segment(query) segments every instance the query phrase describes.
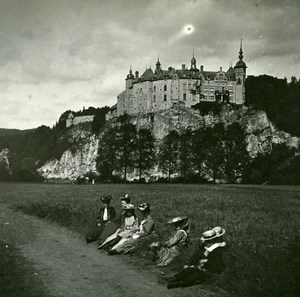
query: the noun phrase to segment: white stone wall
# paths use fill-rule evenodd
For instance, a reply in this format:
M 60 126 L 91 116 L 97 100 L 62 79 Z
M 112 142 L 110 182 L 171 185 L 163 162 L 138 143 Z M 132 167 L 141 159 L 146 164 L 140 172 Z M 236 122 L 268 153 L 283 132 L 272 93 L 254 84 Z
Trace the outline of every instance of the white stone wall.
M 200 100 L 199 94 L 194 94 L 190 91 L 196 89 L 196 84 L 198 80 L 186 78 L 180 79 L 171 79 L 152 81 L 148 81 L 133 83 L 131 88 L 127 89 L 118 96 L 118 101 L 117 105 L 118 115 L 124 114 L 126 112 L 129 114 L 145 113 L 154 112 L 171 108 L 174 103 L 183 102 L 188 108 L 202 101 L 206 101 L 215 102 L 215 91 L 229 91 L 229 102 L 237 104 L 243 104 L 245 100 L 244 81 L 245 73 L 238 73 L 239 77 L 241 77 L 241 83 L 237 85 L 237 81 L 223 80 L 203 80 L 201 86 L 201 92 L 204 96 L 204 98 Z
M 94 117 L 94 115 L 89 115 L 87 116 L 79 116 L 74 118 L 73 121 L 73 125 L 77 125 L 81 123 L 90 122 L 92 122 Z

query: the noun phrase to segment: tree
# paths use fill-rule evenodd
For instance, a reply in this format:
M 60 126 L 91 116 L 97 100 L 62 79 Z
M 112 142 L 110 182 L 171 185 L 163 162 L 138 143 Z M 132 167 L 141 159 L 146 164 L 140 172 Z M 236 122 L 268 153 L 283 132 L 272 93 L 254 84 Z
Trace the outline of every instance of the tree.
M 9 169 L 7 162 L 3 160 L 0 160 L 0 181 L 6 181 L 10 180 L 11 175 Z
M 219 123 L 212 128 L 207 128 L 206 133 L 206 139 L 205 144 L 203 148 L 205 151 L 205 156 L 206 154 L 204 165 L 204 169 L 207 175 L 211 175 L 213 179 L 213 183 L 216 183 L 217 178 L 223 178 L 224 164 L 225 160 L 224 159 L 224 144 L 223 142 L 225 129 L 224 128 L 224 124 Z
M 105 125 L 106 121 L 106 114 L 108 113 L 109 109 L 109 107 L 105 106 L 106 107 L 96 109 L 94 119 L 93 117 L 92 128 L 92 132 L 94 133 L 98 133 L 103 126 Z
M 192 141 L 193 141 L 192 137 L 193 135 L 191 129 L 188 129 L 182 133 L 179 138 L 179 147 L 178 151 L 179 155 L 179 170 L 182 177 L 185 183 L 186 182 L 189 175 L 190 177 L 193 173 L 193 167 L 191 166 L 193 158 L 193 146 Z
M 293 174 L 297 176 L 296 178 L 297 180 L 300 174 L 293 170 L 297 167 L 297 159 L 295 156 L 295 149 L 292 149 L 286 146 L 286 144 L 278 144 L 273 145 L 272 152 L 265 154 L 261 153 L 256 156 L 245 168 L 242 181 L 245 183 L 251 183 L 258 184 L 269 183 L 273 181 L 277 181 L 274 183 L 285 183 L 280 181 L 289 174 Z M 286 170 L 288 167 L 288 171 Z
M 171 175 L 177 172 L 178 171 L 179 161 L 179 135 L 177 131 L 173 130 L 168 133 L 169 134 L 164 137 L 160 146 L 159 147 L 159 152 L 158 157 L 159 163 L 159 167 L 162 171 L 164 173 L 168 175 L 168 179 L 170 182 L 171 176 Z
M 205 144 L 207 138 L 206 135 L 206 130 L 202 128 L 195 131 L 193 131 L 192 138 L 192 155 L 191 164 L 194 170 L 198 175 L 199 179 L 200 180 L 202 176 L 202 167 L 206 157 Z
M 113 171 L 117 169 L 117 162 L 118 144 L 116 140 L 116 136 L 118 129 L 118 127 L 113 127 L 109 129 L 101 136 L 100 143 L 98 151 L 97 164 L 97 168 L 102 177 L 111 179 L 113 175 Z
M 244 170 L 250 160 L 250 158 L 246 148 L 247 146 L 245 139 L 246 136 L 244 131 L 238 123 L 233 123 L 227 127 L 225 132 L 224 147 L 224 171 L 227 182 L 231 183 L 235 183 L 239 179 L 241 178 Z
M 154 166 L 155 162 L 155 139 L 153 135 L 150 130 L 141 128 L 138 132 L 137 135 L 136 157 L 136 165 L 139 171 L 139 179 L 141 180 L 142 175 L 143 171 L 148 170 L 149 170 Z
M 119 170 L 124 170 L 124 180 L 127 181 L 127 176 L 128 170 L 134 168 L 136 155 L 135 157 L 137 138 L 137 133 L 136 128 L 134 124 L 130 123 L 130 117 L 126 114 L 119 117 L 118 122 L 119 126 L 116 132 L 117 150 L 117 162 Z

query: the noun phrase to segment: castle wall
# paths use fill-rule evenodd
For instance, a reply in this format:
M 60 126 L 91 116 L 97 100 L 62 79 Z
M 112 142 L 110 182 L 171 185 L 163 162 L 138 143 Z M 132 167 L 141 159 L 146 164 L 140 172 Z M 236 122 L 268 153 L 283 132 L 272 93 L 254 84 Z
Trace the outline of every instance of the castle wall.
M 73 118 L 68 119 L 70 118 L 68 118 L 66 121 L 66 126 L 67 128 L 71 126 L 73 123 Z
M 70 127 L 72 125 L 77 125 L 81 123 L 90 122 L 92 122 L 94 117 L 94 115 L 88 115 L 86 116 L 81 116 L 75 117 L 72 119 L 67 120 L 66 125 L 66 127 Z
M 236 78 L 235 80 L 227 79 L 226 74 L 223 75 L 222 69 L 219 70 L 214 79 L 204 78 L 201 72 L 198 79 L 186 78 L 179 78 L 175 75 L 171 78 L 148 81 L 140 81 L 126 80 L 126 90 L 118 96 L 117 111 L 117 116 L 126 113 L 131 114 L 155 112 L 171 108 L 176 103 L 181 102 L 188 108 L 202 101 L 212 102 L 216 101 L 216 91 L 220 92 L 220 97 L 221 101 L 227 90 L 229 93 L 229 102 L 236 104 L 244 104 L 245 98 L 245 90 L 244 86 L 245 76 L 245 71 L 242 69 L 235 69 Z M 198 94 L 195 94 L 192 90 L 196 91 L 196 86 L 201 80 L 200 92 L 203 98 Z

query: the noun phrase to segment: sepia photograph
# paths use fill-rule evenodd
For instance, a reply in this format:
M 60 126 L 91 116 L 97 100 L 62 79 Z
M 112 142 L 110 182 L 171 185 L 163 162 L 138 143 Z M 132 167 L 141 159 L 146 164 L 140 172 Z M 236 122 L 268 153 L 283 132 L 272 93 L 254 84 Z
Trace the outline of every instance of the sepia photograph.
M 300 297 L 300 0 L 0 0 L 0 297 Z

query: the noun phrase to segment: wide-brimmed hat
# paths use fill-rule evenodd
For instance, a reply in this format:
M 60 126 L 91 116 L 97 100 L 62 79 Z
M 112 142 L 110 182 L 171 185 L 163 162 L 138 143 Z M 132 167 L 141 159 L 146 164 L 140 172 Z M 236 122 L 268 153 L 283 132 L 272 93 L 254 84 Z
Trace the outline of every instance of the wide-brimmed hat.
M 106 203 L 110 203 L 111 199 L 112 199 L 110 195 L 106 196 L 101 196 L 100 199 L 102 202 L 108 204 Z
M 216 227 L 212 229 L 207 231 L 203 232 L 201 239 L 203 241 L 208 241 L 213 239 L 216 238 L 223 236 L 225 234 L 225 230 L 220 227 Z
M 139 204 L 137 208 L 141 211 L 151 210 L 150 209 L 150 204 L 148 203 L 143 203 Z
M 134 209 L 135 209 L 133 204 L 127 204 L 123 206 L 122 207 L 122 215 L 123 215 L 127 212 L 129 212 L 134 213 Z
M 167 221 L 168 224 L 174 224 L 172 223 L 182 222 L 188 219 L 188 217 L 186 216 L 180 216 L 173 218 Z
M 126 194 L 120 197 L 121 202 L 122 200 L 127 201 L 131 202 L 130 201 L 130 198 L 128 194 Z
M 127 204 L 121 207 L 123 208 L 121 209 L 126 210 L 130 210 L 134 209 L 134 205 L 132 204 Z

